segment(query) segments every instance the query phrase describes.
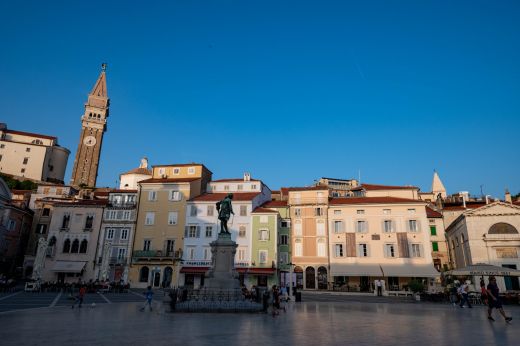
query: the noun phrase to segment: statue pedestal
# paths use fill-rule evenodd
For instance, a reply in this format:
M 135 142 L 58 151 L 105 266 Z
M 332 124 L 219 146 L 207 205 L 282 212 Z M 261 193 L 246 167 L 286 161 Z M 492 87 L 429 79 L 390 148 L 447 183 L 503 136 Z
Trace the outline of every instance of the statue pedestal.
M 240 286 L 237 273 L 234 268 L 234 260 L 236 252 L 237 244 L 231 240 L 231 234 L 219 233 L 217 240 L 210 243 L 212 255 L 212 268 L 209 270 L 208 275 L 205 281 L 204 288 L 215 290 L 215 289 L 226 290 L 240 289 Z

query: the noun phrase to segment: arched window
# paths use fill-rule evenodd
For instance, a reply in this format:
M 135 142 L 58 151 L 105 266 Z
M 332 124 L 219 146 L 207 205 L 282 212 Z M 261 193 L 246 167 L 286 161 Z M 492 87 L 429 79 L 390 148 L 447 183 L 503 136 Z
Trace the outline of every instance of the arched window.
M 89 117 L 92 117 L 92 113 L 89 113 Z
M 56 237 L 54 236 L 52 236 L 49 241 L 48 244 L 50 246 L 54 246 L 56 243 Z
M 519 233 L 517 229 L 513 226 L 507 223 L 496 223 L 489 228 L 488 234 L 517 234 Z
M 149 268 L 145 266 L 140 269 L 139 282 L 148 282 L 149 272 Z
M 69 253 L 70 251 L 71 246 L 71 242 L 70 239 L 66 239 L 63 245 L 63 253 Z
M 315 269 L 312 267 L 307 267 L 305 270 L 306 288 L 309 289 L 314 289 L 316 288 L 315 281 Z
M 85 239 L 81 241 L 79 252 L 82 253 L 86 253 L 87 251 L 87 249 L 88 241 Z
M 76 239 L 72 242 L 71 251 L 71 253 L 78 253 L 79 249 L 79 241 L 80 240 Z

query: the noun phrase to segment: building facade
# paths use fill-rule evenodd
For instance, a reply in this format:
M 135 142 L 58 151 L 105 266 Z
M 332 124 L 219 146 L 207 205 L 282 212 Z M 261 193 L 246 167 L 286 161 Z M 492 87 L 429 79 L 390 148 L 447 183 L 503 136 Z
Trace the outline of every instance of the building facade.
M 442 214 L 434 210 L 430 207 L 426 205 L 426 213 L 428 220 L 428 225 L 430 230 L 430 234 L 432 257 L 434 266 L 439 272 L 449 270 L 450 268 L 449 254 L 446 240 L 444 222 Z
M 103 136 L 107 128 L 107 119 L 109 115 L 109 107 L 110 105 L 107 90 L 105 70 L 105 64 L 103 64 L 102 71 L 89 95 L 82 118 L 82 125 L 78 147 L 75 158 L 71 180 L 70 184 L 77 187 L 95 187 L 96 183 L 101 152 Z
M 12 130 L 8 129 L 6 124 L 0 123 L 0 172 L 10 175 L 31 180 L 59 183 L 63 183 L 65 172 L 70 151 L 67 149 L 58 145 L 58 139 L 53 136 L 32 133 Z

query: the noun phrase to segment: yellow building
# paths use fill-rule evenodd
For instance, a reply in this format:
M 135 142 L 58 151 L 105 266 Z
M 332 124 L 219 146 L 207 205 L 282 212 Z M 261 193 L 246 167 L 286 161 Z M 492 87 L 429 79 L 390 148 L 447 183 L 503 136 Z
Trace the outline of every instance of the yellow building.
M 151 178 L 139 182 L 140 189 L 137 224 L 133 245 L 132 262 L 130 272 L 130 282 L 133 287 L 145 287 L 149 285 L 156 287 L 169 287 L 177 285 L 182 256 L 183 241 L 186 216 L 186 201 L 205 192 L 207 184 L 211 179 L 212 173 L 204 165 L 194 163 L 190 164 L 154 165 Z

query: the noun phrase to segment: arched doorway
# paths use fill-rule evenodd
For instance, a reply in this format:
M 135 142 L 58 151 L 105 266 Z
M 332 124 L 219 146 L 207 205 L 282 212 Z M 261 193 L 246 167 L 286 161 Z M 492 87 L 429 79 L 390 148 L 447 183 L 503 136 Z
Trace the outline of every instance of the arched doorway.
M 145 266 L 140 269 L 139 280 L 139 282 L 143 282 L 146 283 L 148 282 L 149 272 L 149 268 L 146 266 Z
M 160 287 L 160 271 L 156 271 L 154 272 L 153 273 L 153 287 Z
M 315 270 L 313 267 L 307 267 L 305 271 L 305 288 L 308 289 L 316 289 Z
M 173 273 L 173 269 L 169 266 L 164 269 L 163 278 L 163 288 L 168 288 L 172 285 L 171 284 Z
M 318 268 L 318 289 L 325 289 L 325 291 L 328 287 L 327 278 L 327 269 L 324 267 L 322 266 Z
M 303 270 L 300 266 L 296 266 L 293 271 L 295 275 L 295 284 L 293 281 L 293 286 L 294 284 L 296 288 L 301 289 L 303 288 Z

